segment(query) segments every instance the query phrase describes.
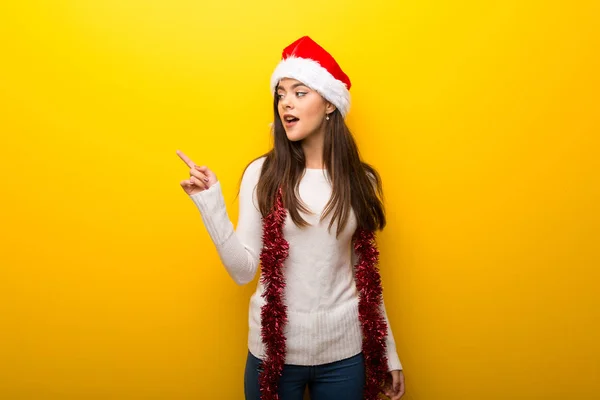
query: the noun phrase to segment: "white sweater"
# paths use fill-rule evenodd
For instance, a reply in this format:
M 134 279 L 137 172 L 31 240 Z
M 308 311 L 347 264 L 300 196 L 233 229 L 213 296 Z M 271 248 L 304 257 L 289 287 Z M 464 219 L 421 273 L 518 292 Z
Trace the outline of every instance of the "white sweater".
M 360 353 L 362 349 L 362 332 L 358 317 L 358 293 L 353 276 L 355 259 L 351 244 L 352 236 L 357 226 L 355 216 L 352 212 L 348 224 L 337 239 L 335 235 L 337 223 L 328 231 L 330 217 L 320 222 L 320 215 L 330 197 L 332 187 L 323 169 L 307 169 L 299 185 L 299 196 L 314 214 L 300 214 L 312 225 L 302 228 L 297 227 L 288 214 L 283 229 L 284 237 L 290 244 L 289 255 L 284 264 L 286 284 L 284 298 L 288 314 L 288 322 L 285 328 L 287 350 L 285 363 L 299 365 L 319 365 L 344 359 Z M 259 257 L 262 246 L 262 219 L 259 211 L 255 188 L 259 178 L 264 156 L 250 164 L 243 176 L 239 196 L 239 213 L 238 224 L 235 230 L 228 216 L 219 181 L 207 190 L 190 196 L 200 211 L 204 223 L 224 266 L 236 283 L 245 284 L 253 280 L 259 267 Z M 249 304 L 249 329 L 248 346 L 251 353 L 259 358 L 264 358 L 265 349 L 261 339 L 261 308 L 265 302 L 262 295 L 264 288 L 260 280 Z M 402 369 L 384 305 L 383 310 L 388 327 L 387 352 L 389 371 Z

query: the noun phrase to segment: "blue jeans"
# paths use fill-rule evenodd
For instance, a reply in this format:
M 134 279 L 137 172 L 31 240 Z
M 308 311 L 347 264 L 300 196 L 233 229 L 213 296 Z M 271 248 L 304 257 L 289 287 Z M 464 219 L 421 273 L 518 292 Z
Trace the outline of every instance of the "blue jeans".
M 302 400 L 305 388 L 308 384 L 311 400 L 362 400 L 365 381 L 365 371 L 363 354 L 361 353 L 355 356 L 336 362 L 315 366 L 284 365 L 283 372 L 279 384 L 279 395 L 282 400 Z M 246 400 L 260 400 L 260 393 L 258 380 L 260 368 L 262 361 L 249 352 L 245 368 L 244 387 Z

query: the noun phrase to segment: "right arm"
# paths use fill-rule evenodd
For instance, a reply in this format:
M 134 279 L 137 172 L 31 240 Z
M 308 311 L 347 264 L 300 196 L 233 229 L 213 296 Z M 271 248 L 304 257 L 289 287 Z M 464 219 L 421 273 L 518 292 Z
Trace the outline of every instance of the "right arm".
M 262 216 L 258 208 L 258 203 L 256 195 L 256 185 L 260 176 L 263 159 L 259 159 L 251 163 L 246 170 L 242 179 L 239 196 L 239 214 L 237 227 L 235 231 L 227 212 L 221 187 L 218 181 L 205 190 L 189 195 L 200 212 L 205 226 L 215 246 L 220 258 L 228 273 L 237 284 L 241 285 L 246 284 L 253 280 L 258 269 L 260 253 L 262 246 Z

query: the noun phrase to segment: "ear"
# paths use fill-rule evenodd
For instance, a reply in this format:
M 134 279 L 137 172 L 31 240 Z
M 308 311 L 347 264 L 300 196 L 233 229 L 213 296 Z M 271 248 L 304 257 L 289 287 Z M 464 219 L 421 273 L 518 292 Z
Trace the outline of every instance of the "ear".
M 336 106 L 331 103 L 327 101 L 326 104 L 326 113 L 329 114 L 330 114 L 336 110 Z

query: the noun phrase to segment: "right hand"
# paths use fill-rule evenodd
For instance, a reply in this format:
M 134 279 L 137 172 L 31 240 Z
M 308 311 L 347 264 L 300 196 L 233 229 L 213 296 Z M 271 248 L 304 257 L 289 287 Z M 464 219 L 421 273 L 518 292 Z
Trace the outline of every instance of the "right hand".
M 207 166 L 197 166 L 192 160 L 179 150 L 176 151 L 178 155 L 186 164 L 189 168 L 190 178 L 179 182 L 184 191 L 190 196 L 200 192 L 206 190 L 216 183 L 217 183 L 217 177 Z

